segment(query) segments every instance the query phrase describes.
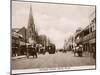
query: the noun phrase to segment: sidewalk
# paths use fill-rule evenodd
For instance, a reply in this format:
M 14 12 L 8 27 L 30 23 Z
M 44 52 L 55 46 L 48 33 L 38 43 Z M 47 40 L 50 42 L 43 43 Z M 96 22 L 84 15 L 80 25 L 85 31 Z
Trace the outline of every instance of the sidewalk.
M 93 55 L 93 53 L 87 52 L 87 51 L 82 54 L 85 56 L 92 57 Z
M 23 56 L 19 56 L 11 57 L 11 59 L 20 59 L 26 57 L 25 55 L 21 55 Z

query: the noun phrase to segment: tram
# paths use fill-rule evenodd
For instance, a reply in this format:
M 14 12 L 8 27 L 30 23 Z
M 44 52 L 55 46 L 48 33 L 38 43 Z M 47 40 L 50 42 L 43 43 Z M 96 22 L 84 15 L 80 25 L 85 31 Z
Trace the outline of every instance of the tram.
M 54 54 L 56 50 L 56 48 L 54 44 L 49 44 L 51 45 L 47 46 L 47 52 L 50 54 Z

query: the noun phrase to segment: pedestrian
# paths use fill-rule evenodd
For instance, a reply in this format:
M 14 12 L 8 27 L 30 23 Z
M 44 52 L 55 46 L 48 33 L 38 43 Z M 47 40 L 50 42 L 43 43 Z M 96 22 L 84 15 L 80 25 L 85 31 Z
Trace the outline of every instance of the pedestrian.
M 83 48 L 82 45 L 79 45 L 78 54 L 80 56 L 82 56 L 83 52 Z
M 36 44 L 34 44 L 33 47 L 33 53 L 32 51 L 33 55 L 32 53 L 34 59 L 35 56 L 37 59 L 37 53 L 36 48 Z
M 43 50 L 43 54 L 45 54 L 45 48 L 44 44 L 42 48 Z
M 78 54 L 79 47 L 77 45 L 74 50 L 74 55 L 75 57 L 77 52 Z
M 96 59 L 96 51 L 94 45 L 93 48 L 93 58 Z

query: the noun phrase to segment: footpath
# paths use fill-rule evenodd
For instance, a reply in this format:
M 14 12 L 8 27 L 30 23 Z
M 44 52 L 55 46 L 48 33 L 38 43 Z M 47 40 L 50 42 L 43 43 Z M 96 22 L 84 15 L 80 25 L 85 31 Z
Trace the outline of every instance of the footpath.
M 11 57 L 11 59 L 19 59 L 27 57 L 24 55 L 20 56 Z

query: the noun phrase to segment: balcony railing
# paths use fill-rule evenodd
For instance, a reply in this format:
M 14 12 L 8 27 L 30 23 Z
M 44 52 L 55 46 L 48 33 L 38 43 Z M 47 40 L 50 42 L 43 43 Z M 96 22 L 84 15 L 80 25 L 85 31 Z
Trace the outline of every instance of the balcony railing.
M 96 31 L 94 31 L 85 36 L 81 37 L 80 38 L 75 40 L 76 43 L 78 43 L 89 40 L 95 38 L 96 38 Z
M 96 36 L 96 31 L 95 31 L 93 32 L 92 32 L 87 35 L 83 37 L 83 41 L 89 40 L 95 38 Z

